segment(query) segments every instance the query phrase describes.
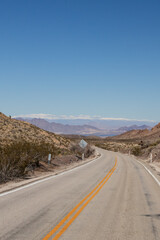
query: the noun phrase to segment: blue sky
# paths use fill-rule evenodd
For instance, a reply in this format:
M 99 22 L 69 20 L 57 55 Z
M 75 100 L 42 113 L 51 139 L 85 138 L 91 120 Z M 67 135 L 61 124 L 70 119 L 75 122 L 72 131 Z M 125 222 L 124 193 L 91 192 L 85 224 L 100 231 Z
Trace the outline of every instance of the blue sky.
M 121 118 L 160 120 L 159 104 L 160 100 L 160 11 L 160 2 L 154 0 L 150 1 L 98 0 L 14 0 L 5 0 L 0 2 L 0 111 L 8 115 L 35 114 L 41 113 L 45 114 L 64 115 L 84 115 Z

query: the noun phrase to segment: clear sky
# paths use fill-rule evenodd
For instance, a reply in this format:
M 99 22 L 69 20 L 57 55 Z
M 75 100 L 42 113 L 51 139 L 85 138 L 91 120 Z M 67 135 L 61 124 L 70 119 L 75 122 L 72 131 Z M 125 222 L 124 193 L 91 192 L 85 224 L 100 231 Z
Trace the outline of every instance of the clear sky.
M 0 111 L 8 115 L 33 114 L 39 113 L 61 115 L 77 115 L 81 114 L 95 116 L 122 118 L 147 119 L 160 121 L 160 1 L 152 0 L 148 1 L 136 0 L 133 1 L 115 0 L 15 0 L 0 0 Z

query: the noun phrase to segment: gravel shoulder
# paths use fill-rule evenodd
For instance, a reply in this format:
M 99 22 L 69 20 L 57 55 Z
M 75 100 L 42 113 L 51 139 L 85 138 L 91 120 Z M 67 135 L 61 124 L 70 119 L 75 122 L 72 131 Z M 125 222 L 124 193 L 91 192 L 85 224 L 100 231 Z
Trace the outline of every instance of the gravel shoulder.
M 132 155 L 132 156 L 134 159 L 139 161 L 140 162 L 149 169 L 154 176 L 160 181 L 160 163 L 158 162 L 150 162 L 150 159 L 147 159 L 145 160 L 138 157 L 136 157 Z

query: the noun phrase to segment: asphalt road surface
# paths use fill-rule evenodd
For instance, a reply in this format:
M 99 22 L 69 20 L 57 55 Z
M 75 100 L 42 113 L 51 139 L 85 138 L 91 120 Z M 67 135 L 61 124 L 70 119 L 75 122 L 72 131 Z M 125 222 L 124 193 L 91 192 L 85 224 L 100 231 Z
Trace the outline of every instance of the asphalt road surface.
M 102 150 L 98 150 L 103 154 L 100 158 L 90 163 L 50 179 L 6 195 L 0 195 L 0 239 L 5 240 L 45 240 L 49 239 L 74 240 L 128 240 L 132 239 L 137 240 L 160 240 L 160 187 L 142 166 L 135 160 L 131 157 L 117 153 L 118 154 Z

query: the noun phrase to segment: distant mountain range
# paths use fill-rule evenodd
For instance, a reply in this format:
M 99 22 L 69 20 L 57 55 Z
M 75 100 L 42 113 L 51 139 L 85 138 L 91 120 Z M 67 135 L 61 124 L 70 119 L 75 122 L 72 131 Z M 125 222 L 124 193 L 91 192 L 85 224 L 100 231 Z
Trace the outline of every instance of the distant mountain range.
M 85 125 L 73 125 L 63 124 L 52 122 L 48 122 L 47 120 L 41 119 L 35 119 L 37 118 L 31 119 L 25 119 L 19 118 L 16 120 L 26 121 L 34 125 L 47 131 L 52 132 L 59 134 L 75 134 L 86 135 L 94 134 L 100 131 L 99 129 L 93 126 Z
M 151 127 L 150 126 L 144 125 L 141 126 L 133 125 L 132 126 L 126 127 L 127 126 L 119 128 L 118 131 L 127 132 L 133 130 L 140 130 L 149 129 L 150 131 Z
M 57 134 L 67 134 L 86 135 L 105 136 L 109 136 L 118 135 L 127 132 L 127 131 L 136 130 L 151 129 L 151 127 L 146 125 L 138 126 L 139 125 L 124 126 L 119 128 L 109 129 L 109 126 L 108 128 L 102 128 L 102 126 L 104 127 L 104 125 L 99 123 L 96 125 L 99 125 L 99 128 L 95 126 L 87 124 L 81 125 L 77 125 L 65 124 L 54 122 L 49 122 L 49 121 L 45 119 L 35 118 L 31 119 L 27 118 L 26 119 L 22 118 L 16 118 L 17 120 L 24 121 L 28 122 L 38 127 L 47 131 L 56 133 Z

